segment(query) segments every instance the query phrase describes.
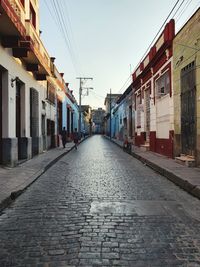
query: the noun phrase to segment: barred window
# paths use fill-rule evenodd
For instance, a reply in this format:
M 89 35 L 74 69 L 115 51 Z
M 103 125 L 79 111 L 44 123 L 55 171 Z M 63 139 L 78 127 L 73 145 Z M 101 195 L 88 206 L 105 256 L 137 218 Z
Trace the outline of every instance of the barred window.
M 167 94 L 169 94 L 170 90 L 170 80 L 169 71 L 165 72 L 156 82 L 156 94 L 157 98 L 159 98 L 166 95 Z
M 138 127 L 141 126 L 141 95 L 138 95 L 136 98 L 136 104 L 137 118 L 137 125 Z
M 53 104 L 55 104 L 55 89 L 53 85 L 49 82 L 47 82 L 47 100 Z

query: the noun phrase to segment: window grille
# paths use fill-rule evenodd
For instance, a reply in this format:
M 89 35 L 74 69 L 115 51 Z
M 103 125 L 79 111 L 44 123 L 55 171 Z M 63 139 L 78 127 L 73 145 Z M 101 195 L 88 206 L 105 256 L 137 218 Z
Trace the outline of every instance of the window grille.
M 141 101 L 141 97 L 139 94 L 136 98 L 136 104 L 137 118 L 137 126 L 141 126 L 141 107 L 140 109 Z
M 170 90 L 170 80 L 169 71 L 165 72 L 156 82 L 156 94 L 157 98 L 159 98 L 168 94 L 169 94 Z

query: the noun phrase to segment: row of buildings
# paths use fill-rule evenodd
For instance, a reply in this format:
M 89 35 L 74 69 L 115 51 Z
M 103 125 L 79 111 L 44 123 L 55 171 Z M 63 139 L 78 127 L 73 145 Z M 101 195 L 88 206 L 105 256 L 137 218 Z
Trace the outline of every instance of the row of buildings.
M 177 159 L 184 162 L 189 161 L 194 162 L 198 167 L 200 164 L 200 9 L 198 9 L 176 35 L 175 32 L 175 21 L 171 20 L 165 26 L 164 30 L 144 58 L 136 68 L 132 75 L 132 82 L 122 95 L 107 95 L 105 102 L 106 109 L 105 124 L 105 132 L 115 138 L 123 140 L 127 137 L 129 141 L 144 150 L 150 150 L 160 154 L 165 155 L 171 158 L 177 157 Z
M 50 57 L 41 40 L 39 26 L 39 0 L 0 0 L 0 164 L 14 166 L 22 160 L 29 159 L 38 154 L 48 149 L 61 145 L 61 138 L 60 134 L 64 126 L 66 128 L 69 141 L 75 128 L 78 128 L 79 110 L 73 91 L 69 89 L 69 84 L 64 81 L 64 73 L 60 73 L 56 67 L 54 57 Z M 82 106 L 82 131 L 89 134 L 91 122 L 90 116 L 91 112 L 90 108 Z

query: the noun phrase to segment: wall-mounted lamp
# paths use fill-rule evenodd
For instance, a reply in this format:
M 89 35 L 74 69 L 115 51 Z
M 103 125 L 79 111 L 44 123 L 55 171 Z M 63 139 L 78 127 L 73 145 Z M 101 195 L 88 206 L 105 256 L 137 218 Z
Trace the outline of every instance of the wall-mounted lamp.
M 11 87 L 14 87 L 14 82 L 19 82 L 20 80 L 18 76 L 16 76 L 16 77 L 11 79 Z

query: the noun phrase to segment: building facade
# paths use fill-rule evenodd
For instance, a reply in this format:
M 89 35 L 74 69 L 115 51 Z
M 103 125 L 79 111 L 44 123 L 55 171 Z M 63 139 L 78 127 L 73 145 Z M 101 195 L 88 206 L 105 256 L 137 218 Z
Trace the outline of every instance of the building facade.
M 63 108 L 62 107 L 63 103 L 59 93 L 65 91 L 63 75 L 58 72 L 54 64 L 54 58 L 50 57 L 43 44 L 40 38 L 39 23 L 39 0 L 1 0 L 0 3 L 0 96 L 0 164 L 15 166 L 19 161 L 31 158 L 49 148 L 55 147 L 58 143 L 58 136 L 59 132 L 62 127 Z
M 116 105 L 118 98 L 122 95 L 120 94 L 107 94 L 107 95 L 104 102 L 105 108 L 104 126 L 104 133 L 109 136 L 114 137 L 115 122 L 115 118 L 113 112 Z
M 173 52 L 172 48 L 172 44 L 175 34 L 175 25 L 174 20 L 171 20 L 165 27 L 160 36 L 142 62 L 140 62 L 139 66 L 132 75 L 133 79 L 133 84 L 132 82 L 135 100 L 135 144 L 172 158 L 173 156 L 174 119 L 173 98 L 172 67 L 172 56 Z
M 92 133 L 92 124 L 93 126 L 92 117 L 92 110 L 91 106 L 87 105 L 81 105 L 81 135 L 91 135 Z
M 134 128 L 135 123 L 134 108 L 134 100 L 133 95 L 132 84 L 131 84 L 120 97 L 119 97 L 113 110 L 114 120 L 115 121 L 114 126 L 114 137 L 119 140 L 124 141 L 125 137 L 127 139 L 128 137 L 129 142 L 134 144 L 134 138 L 135 132 Z
M 93 109 L 92 112 L 93 128 L 93 133 L 98 134 L 103 134 L 104 130 L 103 124 L 103 120 L 105 115 L 105 110 L 101 109 L 103 108 L 99 108 L 97 109 Z
M 175 124 L 174 135 L 174 150 L 175 156 L 180 156 L 181 154 L 194 158 L 196 165 L 200 166 L 200 67 L 200 35 L 199 37 L 200 29 L 200 9 L 198 9 L 177 34 L 174 40 L 173 47 L 173 63 L 174 67 L 173 72 L 174 96 L 174 112 L 175 116 L 174 120 Z

